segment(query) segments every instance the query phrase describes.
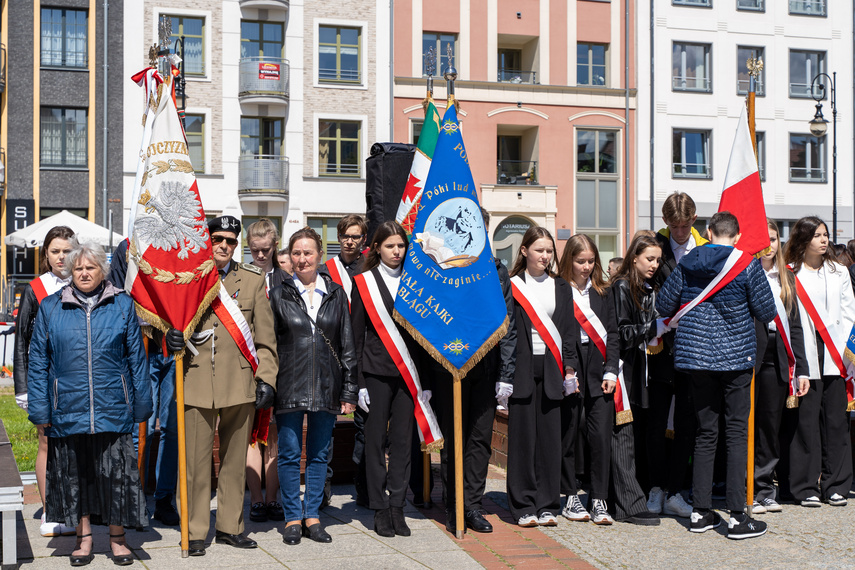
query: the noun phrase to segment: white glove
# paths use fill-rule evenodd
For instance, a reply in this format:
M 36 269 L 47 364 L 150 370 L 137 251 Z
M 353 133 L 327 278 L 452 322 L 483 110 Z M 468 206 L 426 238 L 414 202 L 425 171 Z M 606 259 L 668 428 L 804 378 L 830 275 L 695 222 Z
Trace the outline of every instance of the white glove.
M 502 382 L 496 382 L 495 385 L 496 396 L 497 400 L 503 399 L 508 400 L 506 399 L 513 395 L 513 384 Z
M 21 394 L 16 394 L 15 397 L 16 403 L 22 410 L 27 411 L 28 409 L 28 393 L 23 393 Z
M 432 391 L 430 390 L 422 390 L 422 400 L 425 405 L 429 405 L 429 403 L 432 397 Z
M 573 375 L 574 376 L 566 375 L 563 383 L 564 391 L 564 396 L 568 396 L 575 393 L 578 393 L 579 391 L 577 376 Z
M 661 337 L 666 333 L 673 329 L 671 326 L 665 324 L 666 319 L 660 318 L 656 320 L 657 335 L 656 333 L 657 338 Z
M 360 388 L 358 394 L 358 406 L 362 409 L 367 413 L 369 413 L 370 397 L 367 388 Z

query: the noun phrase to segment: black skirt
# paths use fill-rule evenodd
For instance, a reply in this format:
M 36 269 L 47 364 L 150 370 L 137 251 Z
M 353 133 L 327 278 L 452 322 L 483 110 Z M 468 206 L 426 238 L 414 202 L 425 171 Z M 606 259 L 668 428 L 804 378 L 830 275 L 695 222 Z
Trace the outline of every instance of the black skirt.
M 140 527 L 147 524 L 145 496 L 141 487 L 137 463 L 137 454 L 134 448 L 132 434 L 107 433 L 81 434 L 58 438 L 49 437 L 46 476 L 45 512 L 47 520 L 58 521 L 72 527 L 78 526 L 82 517 L 89 515 L 94 523 L 133 527 Z

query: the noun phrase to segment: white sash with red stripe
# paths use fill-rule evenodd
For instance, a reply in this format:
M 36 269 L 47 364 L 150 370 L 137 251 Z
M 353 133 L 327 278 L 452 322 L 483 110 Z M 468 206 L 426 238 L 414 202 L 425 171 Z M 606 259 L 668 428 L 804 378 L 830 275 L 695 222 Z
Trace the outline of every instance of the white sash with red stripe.
M 343 264 L 337 255 L 326 261 L 325 265 L 327 266 L 330 276 L 335 282 L 343 287 L 348 300 L 348 304 L 350 305 L 351 299 L 351 294 L 353 283 L 351 278 Z
M 791 343 L 790 331 L 787 313 L 782 300 L 779 296 L 775 295 L 774 297 L 777 313 L 774 319 L 774 323 L 786 350 L 788 363 L 788 390 L 787 407 L 797 407 L 798 403 L 796 396 L 798 389 L 798 381 L 795 377 L 795 358 Z
M 633 417 L 630 405 L 629 396 L 624 375 L 624 362 L 621 358 L 619 361 L 619 371 L 614 394 L 614 399 L 616 414 L 615 422 L 617 426 L 633 421 Z
M 564 375 L 564 368 L 561 350 L 562 342 L 561 336 L 555 325 L 542 306 L 532 293 L 530 288 L 522 278 L 518 275 L 511 278 L 511 282 L 513 297 L 520 305 L 530 319 L 534 327 L 549 350 L 558 366 L 560 373 Z
M 368 271 L 355 276 L 353 283 L 358 289 L 367 314 L 379 337 L 409 389 L 414 402 L 414 413 L 423 449 L 437 450 L 442 448 L 443 440 L 437 419 L 430 405 L 423 401 L 421 384 L 418 372 L 401 334 L 389 313 L 385 308 L 375 275 Z
M 59 281 L 52 273 L 47 272 L 32 280 L 30 284 L 35 294 L 38 303 L 40 304 L 44 298 L 59 291 L 69 281 Z
M 224 286 L 220 286 L 218 295 L 211 304 L 212 309 L 237 345 L 241 353 L 251 365 L 254 375 L 258 367 L 259 361 L 251 334 L 250 327 L 236 301 L 230 297 Z

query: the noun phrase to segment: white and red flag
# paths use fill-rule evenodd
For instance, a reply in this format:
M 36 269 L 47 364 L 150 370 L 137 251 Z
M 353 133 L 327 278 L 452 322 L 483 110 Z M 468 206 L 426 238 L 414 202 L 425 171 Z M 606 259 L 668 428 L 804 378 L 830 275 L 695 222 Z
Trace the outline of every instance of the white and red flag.
M 130 238 L 125 288 L 134 299 L 139 317 L 164 332 L 173 327 L 189 337 L 199 318 L 218 294 L 220 283 L 213 259 L 211 243 L 193 168 L 189 158 L 187 143 L 172 94 L 172 76 L 164 80 L 154 68 L 148 68 L 132 77 L 145 91 L 144 132 L 131 206 L 128 234 Z
M 741 236 L 735 247 L 751 255 L 762 252 L 770 246 L 763 195 L 758 167 L 747 118 L 747 110 L 743 108 L 738 124 L 731 152 L 718 211 L 728 211 L 736 216 L 739 222 Z

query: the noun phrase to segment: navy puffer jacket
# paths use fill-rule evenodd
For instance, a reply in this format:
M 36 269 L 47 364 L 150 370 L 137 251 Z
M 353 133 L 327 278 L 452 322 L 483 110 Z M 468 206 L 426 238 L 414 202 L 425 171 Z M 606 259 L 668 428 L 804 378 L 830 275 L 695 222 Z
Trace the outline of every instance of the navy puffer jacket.
M 105 281 L 105 286 L 93 308 L 89 310 L 76 298 L 70 285 L 44 299 L 39 310 L 30 344 L 30 357 L 28 374 L 29 420 L 36 425 L 51 424 L 51 437 L 110 432 L 131 433 L 136 424 L 147 419 L 152 413 L 151 386 L 142 338 L 132 298 Z
M 776 314 L 774 299 L 760 263 L 755 259 L 735 278 L 723 288 L 682 317 L 676 330 L 675 351 L 675 367 L 680 370 L 738 371 L 755 367 L 756 339 L 753 319 L 766 323 L 772 321 Z M 695 248 L 686 254 L 658 292 L 656 308 L 663 317 L 673 316 L 681 306 L 697 297 L 721 269 L 733 249 L 729 246 L 708 244 Z

